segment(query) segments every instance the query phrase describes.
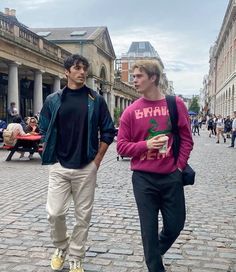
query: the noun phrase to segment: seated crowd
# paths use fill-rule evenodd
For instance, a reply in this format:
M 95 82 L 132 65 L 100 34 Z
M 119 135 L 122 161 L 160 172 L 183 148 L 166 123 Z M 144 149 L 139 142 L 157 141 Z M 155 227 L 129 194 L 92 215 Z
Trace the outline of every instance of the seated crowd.
M 19 136 L 33 135 L 37 135 L 39 134 L 38 121 L 37 117 L 27 117 L 23 120 L 20 115 L 17 115 L 13 117 L 12 122 L 7 125 L 5 121 L 4 127 L 2 130 L 2 137 L 4 145 L 9 146 L 13 146 L 16 144 L 18 135 Z M 20 152 L 20 160 L 28 160 L 32 159 L 34 151 L 34 150 L 38 148 L 39 142 L 39 141 L 18 140 L 18 144 L 24 148 L 31 149 L 33 150 L 28 153 L 30 153 L 28 157 L 25 157 L 25 152 Z

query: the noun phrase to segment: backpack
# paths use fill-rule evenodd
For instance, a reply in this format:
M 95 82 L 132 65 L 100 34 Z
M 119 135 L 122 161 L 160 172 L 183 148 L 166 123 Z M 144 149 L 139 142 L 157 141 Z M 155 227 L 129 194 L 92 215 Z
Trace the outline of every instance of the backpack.
M 12 124 L 9 124 L 7 128 L 5 130 L 4 128 L 3 135 L 3 141 L 5 145 L 14 146 L 16 142 L 16 140 L 14 136 L 14 132 Z
M 213 119 L 209 119 L 208 122 L 208 126 L 213 127 L 214 121 Z
M 180 144 L 180 140 L 178 124 L 178 113 L 175 96 L 167 95 L 166 96 L 166 100 L 168 108 L 172 127 L 173 139 L 173 146 L 172 144 L 173 150 L 173 154 L 175 161 L 176 165 L 177 161 L 179 154 Z M 189 164 L 187 164 L 185 168 L 184 168 L 182 172 L 183 184 L 184 186 L 189 185 L 193 185 L 195 181 L 195 172 Z

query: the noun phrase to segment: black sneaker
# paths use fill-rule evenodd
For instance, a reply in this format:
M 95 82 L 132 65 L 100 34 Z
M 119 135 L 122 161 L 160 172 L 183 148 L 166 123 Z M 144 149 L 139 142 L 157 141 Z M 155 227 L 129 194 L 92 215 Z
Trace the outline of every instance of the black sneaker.
M 224 143 L 226 143 L 226 138 L 224 138 Z

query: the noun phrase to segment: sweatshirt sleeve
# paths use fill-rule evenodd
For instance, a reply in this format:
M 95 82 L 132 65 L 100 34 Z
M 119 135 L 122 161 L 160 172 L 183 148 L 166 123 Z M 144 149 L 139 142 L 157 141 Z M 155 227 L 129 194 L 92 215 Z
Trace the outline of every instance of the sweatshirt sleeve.
M 193 142 L 189 117 L 187 109 L 184 103 L 180 98 L 176 98 L 178 114 L 178 122 L 180 141 L 180 146 L 179 155 L 177 163 L 177 167 L 183 170 L 185 167 L 189 158 L 191 150 L 193 149 Z
M 132 121 L 130 113 L 129 108 L 127 108 L 122 115 L 120 121 L 118 133 L 117 142 L 117 151 L 121 156 L 130 157 L 135 157 L 139 156 L 144 153 L 147 149 L 147 145 L 145 140 L 140 141 L 136 142 L 132 141 Z

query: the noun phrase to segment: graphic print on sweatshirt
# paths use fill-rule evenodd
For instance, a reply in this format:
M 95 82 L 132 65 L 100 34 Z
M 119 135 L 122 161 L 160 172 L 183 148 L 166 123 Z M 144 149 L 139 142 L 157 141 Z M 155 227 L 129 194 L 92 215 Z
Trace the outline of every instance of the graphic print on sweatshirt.
M 167 152 L 163 154 L 164 153 L 159 153 L 159 150 L 149 150 L 140 156 L 140 161 L 149 160 L 159 160 L 170 156 L 171 145 L 172 143 L 172 138 L 170 137 L 171 133 L 171 123 L 167 106 L 162 105 L 164 106 L 156 107 L 145 107 L 141 109 L 136 109 L 135 112 L 135 124 L 142 128 L 146 128 L 145 131 L 145 136 L 143 140 L 148 140 L 158 135 L 164 135 L 168 136 L 170 140 L 168 142 Z

